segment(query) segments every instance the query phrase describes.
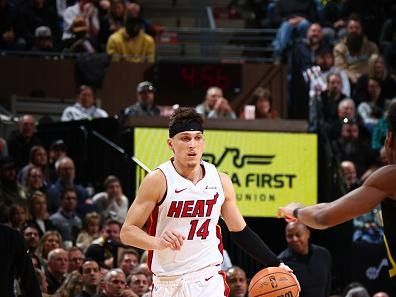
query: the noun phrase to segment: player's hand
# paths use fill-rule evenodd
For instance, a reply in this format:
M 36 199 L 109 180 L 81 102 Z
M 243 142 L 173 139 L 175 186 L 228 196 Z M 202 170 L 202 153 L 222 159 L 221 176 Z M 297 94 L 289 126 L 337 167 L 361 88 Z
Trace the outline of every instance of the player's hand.
M 185 237 L 178 232 L 169 230 L 167 231 L 166 231 L 161 235 L 159 239 L 160 241 L 160 248 L 158 249 L 162 249 L 169 248 L 173 250 L 180 250 L 184 240 L 185 240 Z
M 292 275 L 296 282 L 297 283 L 299 292 L 301 292 L 301 287 L 297 278 L 293 272 L 293 270 L 287 265 L 282 262 L 281 262 L 279 266 L 279 267 L 284 269 L 286 270 Z
M 300 208 L 304 207 L 304 205 L 300 203 L 292 202 L 294 203 L 290 203 L 283 207 L 280 207 L 278 211 L 278 217 L 281 218 L 286 218 L 284 219 L 288 222 L 294 222 L 298 219 L 293 216 L 293 212 L 296 208 Z

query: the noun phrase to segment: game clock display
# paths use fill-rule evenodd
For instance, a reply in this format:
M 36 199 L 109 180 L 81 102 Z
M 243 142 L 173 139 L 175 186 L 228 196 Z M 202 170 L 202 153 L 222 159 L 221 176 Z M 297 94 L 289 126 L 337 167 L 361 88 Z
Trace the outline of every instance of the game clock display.
M 212 86 L 217 86 L 223 89 L 224 94 L 231 96 L 238 94 L 241 90 L 241 76 L 242 64 L 198 63 L 159 63 L 157 70 L 158 81 L 161 92 L 194 92 L 199 91 L 202 93 L 206 91 L 206 89 Z

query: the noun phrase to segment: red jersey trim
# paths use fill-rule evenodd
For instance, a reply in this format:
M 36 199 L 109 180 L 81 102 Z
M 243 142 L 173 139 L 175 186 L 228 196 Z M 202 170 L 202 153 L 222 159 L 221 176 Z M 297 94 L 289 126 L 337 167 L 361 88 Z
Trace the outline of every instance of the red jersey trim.
M 154 236 L 156 235 L 156 231 L 158 220 L 158 206 L 156 206 L 150 216 L 147 222 L 147 232 L 150 236 Z M 149 250 L 148 253 L 147 263 L 148 267 L 152 273 L 151 267 L 152 265 L 153 254 L 153 250 Z

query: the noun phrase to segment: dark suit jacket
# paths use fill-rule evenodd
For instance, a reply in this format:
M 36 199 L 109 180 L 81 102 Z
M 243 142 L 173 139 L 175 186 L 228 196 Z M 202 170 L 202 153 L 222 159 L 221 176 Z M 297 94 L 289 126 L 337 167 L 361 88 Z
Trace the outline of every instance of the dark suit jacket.
M 20 279 L 20 285 L 23 297 L 42 297 L 39 284 L 35 273 L 29 251 L 26 246 L 22 234 L 15 230 L 5 225 L 0 225 L 0 281 L 0 296 L 5 297 L 14 297 L 14 278 Z

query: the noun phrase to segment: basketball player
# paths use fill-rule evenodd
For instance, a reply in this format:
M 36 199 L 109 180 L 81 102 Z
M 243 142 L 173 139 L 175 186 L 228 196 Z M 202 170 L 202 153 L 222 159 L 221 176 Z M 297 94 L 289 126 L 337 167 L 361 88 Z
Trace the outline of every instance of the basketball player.
M 173 158 L 161 165 L 144 179 L 130 208 L 120 234 L 122 242 L 148 251 L 148 264 L 153 274 L 153 283 L 152 296 L 204 297 L 217 297 L 228 296 L 229 289 L 225 282 L 225 275 L 220 266 L 223 260 L 221 236 L 218 224 L 219 217 L 222 216 L 235 242 L 256 259 L 267 266 L 283 266 L 290 270 L 286 265 L 280 263 L 275 255 L 258 236 L 246 224 L 237 207 L 234 189 L 230 179 L 225 173 L 219 173 L 214 166 L 201 160 L 204 148 L 203 119 L 193 108 L 180 108 L 174 112 L 170 120 L 168 146 L 173 152 Z M 147 222 L 147 233 L 142 229 Z
M 323 203 L 306 207 L 299 203 L 291 203 L 279 209 L 279 216 L 284 216 L 287 221 L 293 221 L 297 220 L 312 228 L 323 229 L 334 226 L 366 213 L 381 203 L 382 214 L 384 229 L 385 241 L 390 267 L 390 277 L 396 282 L 396 235 L 395 231 L 396 221 L 396 127 L 396 102 L 392 102 L 389 108 L 387 117 L 388 123 L 388 132 L 385 141 L 385 147 L 387 162 L 392 165 L 384 166 L 376 171 L 358 188 L 338 199 L 329 203 Z

